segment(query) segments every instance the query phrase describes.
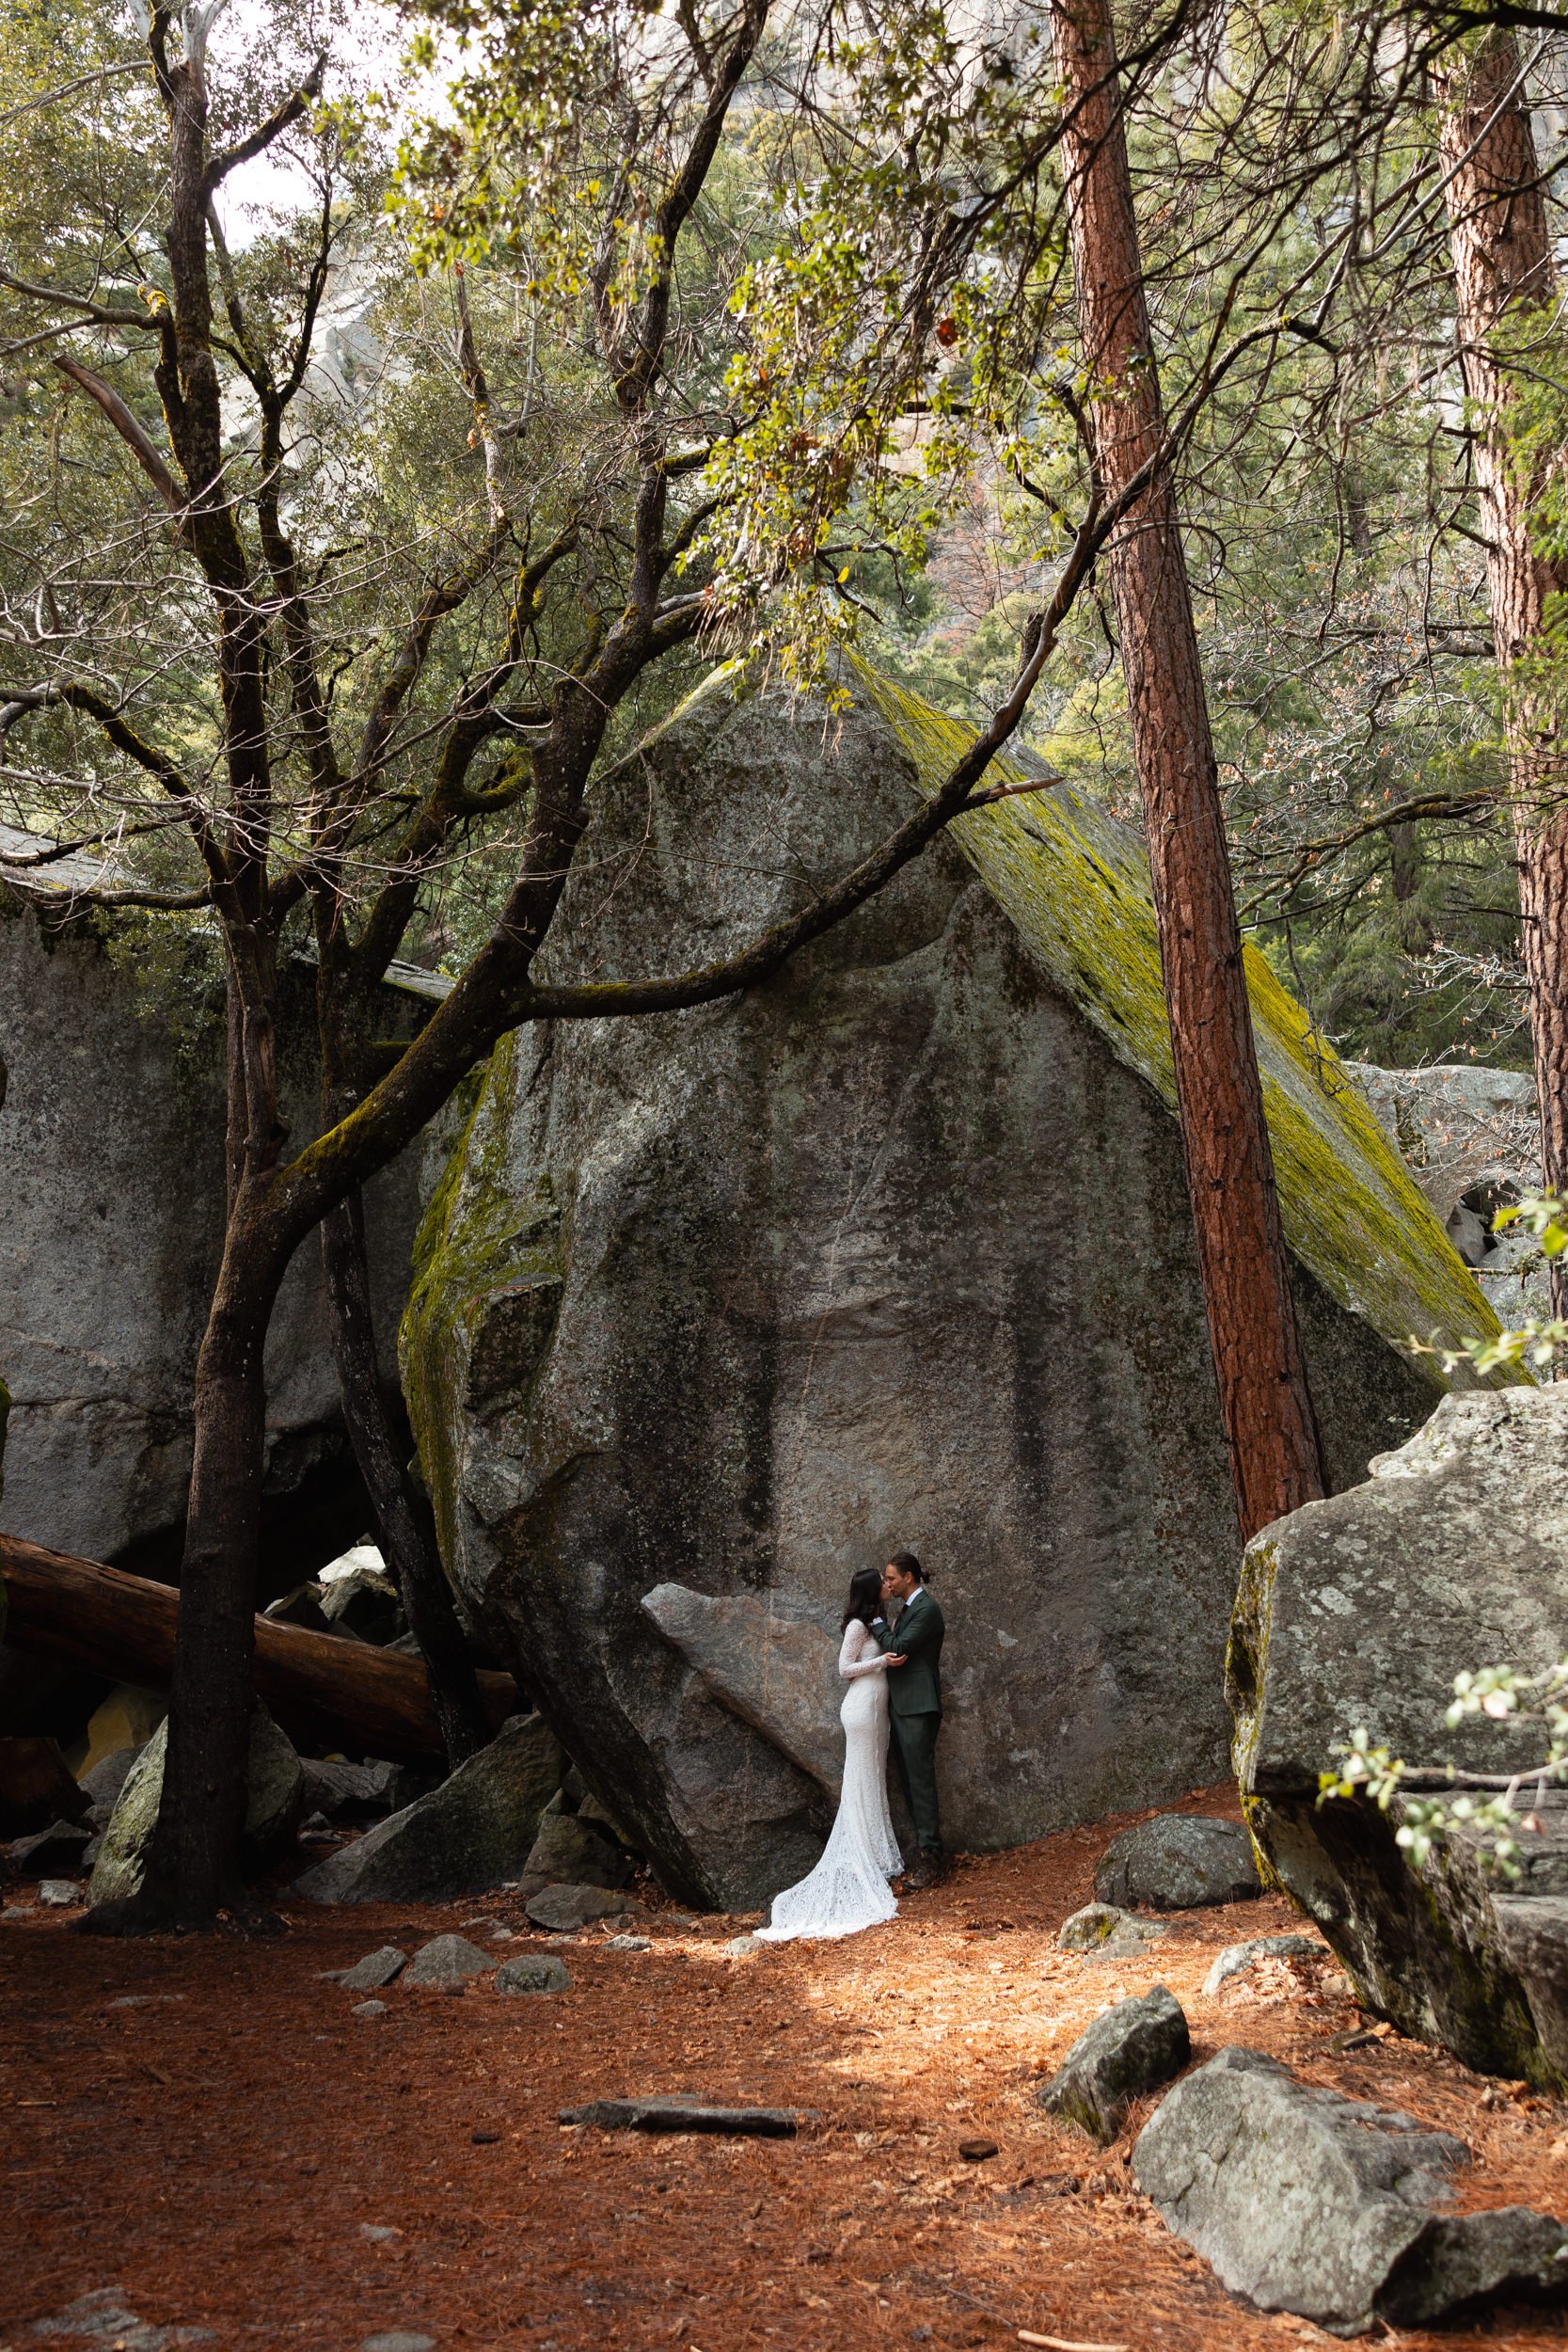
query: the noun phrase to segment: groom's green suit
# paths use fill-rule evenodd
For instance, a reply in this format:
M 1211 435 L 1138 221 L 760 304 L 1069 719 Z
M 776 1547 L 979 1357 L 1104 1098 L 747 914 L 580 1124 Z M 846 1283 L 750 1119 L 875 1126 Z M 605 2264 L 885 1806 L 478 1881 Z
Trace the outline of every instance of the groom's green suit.
M 879 1628 L 878 1637 L 883 1651 L 903 1655 L 907 1662 L 887 1672 L 890 1723 L 896 1764 L 922 1852 L 935 1856 L 942 1852 L 934 1755 L 943 1715 L 939 1667 L 945 1626 L 940 1606 L 922 1584 L 903 1606 L 895 1626 Z

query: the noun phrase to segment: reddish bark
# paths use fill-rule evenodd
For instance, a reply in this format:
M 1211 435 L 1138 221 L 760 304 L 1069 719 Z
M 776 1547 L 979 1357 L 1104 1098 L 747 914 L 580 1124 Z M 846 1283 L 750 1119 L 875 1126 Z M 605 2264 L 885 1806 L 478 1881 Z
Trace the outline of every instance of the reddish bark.
M 1165 429 L 1145 297 L 1113 36 L 1105 0 L 1054 0 L 1052 17 L 1057 71 L 1070 109 L 1061 143 L 1079 324 L 1090 383 L 1094 460 L 1102 495 L 1113 501 L 1148 468 L 1148 485 L 1110 540 L 1110 564 L 1135 762 L 1143 796 L 1188 1181 L 1220 1403 L 1243 1537 L 1324 1491 L 1320 1441 L 1302 1359 L 1256 1055 L 1212 742 L 1171 472 L 1161 453 Z
M 253 1616 L 254 1690 L 283 1727 L 308 1747 L 348 1748 L 380 1758 L 420 1765 L 440 1764 L 446 1756 L 443 1736 L 422 1661 L 348 1639 Z M 0 1576 L 8 1606 L 8 1633 L 29 1650 L 155 1688 L 169 1688 L 181 1597 L 174 1589 L 0 1534 Z M 492 1731 L 518 1703 L 511 1677 L 483 1672 L 475 1680 Z
M 1510 31 L 1490 33 L 1465 69 L 1449 76 L 1440 91 L 1445 109 L 1440 129 L 1464 381 L 1474 412 L 1473 455 L 1485 531 L 1494 640 L 1504 686 L 1505 723 L 1520 891 L 1522 948 L 1528 987 L 1544 1186 L 1560 1198 L 1568 1196 L 1568 801 L 1553 711 L 1526 669 L 1542 648 L 1547 599 L 1568 588 L 1568 566 L 1545 561 L 1532 546 L 1529 523 L 1543 480 L 1516 463 L 1509 447 L 1513 389 L 1507 351 L 1510 335 L 1553 300 L 1555 273 L 1538 163 L 1516 40 Z M 1559 1259 L 1551 1269 L 1554 1311 L 1568 1316 L 1568 1263 Z

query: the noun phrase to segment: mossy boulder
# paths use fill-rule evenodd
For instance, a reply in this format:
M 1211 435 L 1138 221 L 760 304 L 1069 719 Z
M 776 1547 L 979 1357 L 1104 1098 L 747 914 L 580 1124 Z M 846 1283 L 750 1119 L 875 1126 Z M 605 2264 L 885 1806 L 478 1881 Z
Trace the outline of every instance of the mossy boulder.
M 927 1561 L 949 1624 L 940 1778 L 949 1841 L 987 1849 L 1170 1798 L 1224 1772 L 1223 1639 L 1235 1580 L 1235 1525 L 1176 1129 L 1147 872 L 1136 838 L 1060 786 L 978 814 L 767 986 L 680 1016 L 534 1026 L 504 1041 L 464 1105 L 464 1129 L 422 1224 L 403 1341 L 404 1379 L 451 1572 L 608 1807 L 686 1900 L 748 1907 L 800 1874 L 816 1855 L 829 1804 L 797 1740 L 767 1736 L 769 1709 L 736 1706 L 676 1629 L 661 1631 L 641 1605 L 660 1586 L 837 1614 L 849 1573 L 907 1544 Z M 968 739 L 951 722 L 870 677 L 836 710 L 718 678 L 599 788 L 585 862 L 566 891 L 547 968 L 561 977 L 679 970 L 721 956 L 803 905 L 900 821 Z M 1348 1484 L 1429 1414 L 1440 1384 L 1410 1341 L 1490 1327 L 1483 1301 L 1359 1097 L 1259 959 L 1250 964 L 1307 1357 L 1335 1479 Z
M 245 1865 L 255 1872 L 268 1867 L 291 1848 L 301 1815 L 305 1786 L 301 1762 L 286 1735 L 258 1703 L 252 1713 L 243 1851 Z M 94 1906 L 135 1893 L 141 1884 L 161 1804 L 167 1736 L 166 1719 L 149 1740 L 123 1780 L 98 1852 L 89 1885 L 88 1901 Z
M 1269 1867 L 1342 1959 L 1363 2002 L 1415 2037 L 1444 2042 L 1470 2065 L 1568 2089 L 1568 1797 L 1554 1789 L 1529 1806 L 1538 1827 L 1521 1835 L 1522 1878 L 1500 1877 L 1472 1836 L 1456 1836 L 1417 1868 L 1397 1842 L 1402 1815 L 1358 1797 L 1319 1804 L 1319 1777 L 1352 1736 L 1362 1732 L 1413 1767 L 1495 1774 L 1527 1771 L 1542 1753 L 1538 1727 L 1476 1717 L 1450 1731 L 1444 1721 L 1457 1673 L 1497 1662 L 1539 1670 L 1561 1657 L 1568 1605 L 1568 1387 L 1450 1395 L 1413 1441 L 1379 1459 L 1369 1483 L 1285 1517 L 1252 1542 L 1244 1560 L 1227 1670 L 1235 1720 L 1235 1765 L 1254 1837 Z

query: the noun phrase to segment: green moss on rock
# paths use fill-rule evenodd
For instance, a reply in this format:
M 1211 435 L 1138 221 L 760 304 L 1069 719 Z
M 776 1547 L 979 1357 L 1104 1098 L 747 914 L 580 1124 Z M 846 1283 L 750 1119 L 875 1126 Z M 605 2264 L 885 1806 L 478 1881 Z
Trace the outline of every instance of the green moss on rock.
M 1336 1054 L 1255 948 L 1245 947 L 1245 966 L 1287 1242 L 1325 1290 L 1403 1354 L 1497 1334 L 1497 1317 Z M 1059 785 L 963 817 L 951 828 L 958 846 L 1015 926 L 1025 951 L 1174 1112 L 1176 1089 L 1147 858 L 1136 835 L 1069 785 Z M 914 764 L 923 792 L 934 793 L 974 739 L 974 731 L 863 666 L 859 683 Z M 1026 755 L 998 757 L 990 773 L 998 782 L 1025 783 L 1041 771 Z M 1446 1385 L 1433 1358 L 1422 1359 L 1434 1385 Z M 1528 1377 L 1512 1371 L 1496 1375 L 1495 1385 Z

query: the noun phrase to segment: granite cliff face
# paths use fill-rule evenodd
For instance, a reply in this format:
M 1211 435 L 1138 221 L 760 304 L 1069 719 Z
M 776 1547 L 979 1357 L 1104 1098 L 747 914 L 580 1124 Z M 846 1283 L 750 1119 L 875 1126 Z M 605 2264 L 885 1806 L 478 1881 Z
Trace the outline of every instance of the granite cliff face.
M 810 1660 L 768 1692 L 769 1638 L 770 1594 L 794 1626 L 834 1613 L 850 1571 L 908 1545 L 928 1563 L 949 1623 L 942 1781 L 949 1841 L 987 1849 L 1186 1789 L 1226 1769 L 1222 1661 L 1237 1547 L 1175 1125 L 1151 911 L 1137 843 L 1062 787 L 988 810 L 772 983 L 736 1001 L 658 1020 L 557 1025 L 506 1040 L 475 1091 L 466 1132 L 424 1220 L 404 1343 L 404 1379 L 452 1575 L 601 1797 L 689 1900 L 760 1901 L 815 1858 L 828 1800 L 812 1762 L 832 1723 L 767 1738 L 779 1705 L 823 1708 Z M 896 823 L 964 740 L 948 721 L 872 680 L 841 717 L 717 681 L 605 785 L 552 969 L 615 977 L 711 960 L 797 906 Z M 1405 1337 L 1490 1327 L 1484 1303 L 1362 1101 L 1259 963 L 1254 992 L 1309 1359 L 1336 1480 L 1354 1482 L 1372 1453 L 1408 1437 L 1436 1398 Z M 762 1626 L 755 1661 L 703 1672 L 715 1633 L 699 1603 L 641 1605 L 659 1586 L 749 1600 Z
M 71 866 L 42 868 L 49 889 L 0 884 L 0 1057 L 7 1077 L 0 1120 L 0 1186 L 8 1208 L 0 1242 L 0 1364 L 12 1392 L 5 1508 L 7 1527 L 51 1548 L 161 1569 L 176 1561 L 190 1460 L 190 1387 L 221 1244 L 223 1211 L 223 994 L 215 944 L 189 927 L 70 910 Z M 316 1497 L 331 1520 L 329 1490 L 345 1454 L 317 1250 L 307 1246 L 287 1276 L 268 1343 L 269 1499 L 277 1512 Z M 388 1347 L 406 1295 L 409 1248 L 420 1208 L 413 1154 L 370 1187 L 371 1244 L 384 1345 Z M 316 1092 L 310 974 L 291 973 L 280 1049 L 287 1113 L 296 1136 L 313 1132 Z M 363 1532 L 362 1500 L 341 1526 L 325 1524 L 318 1557 L 301 1561 L 296 1577 Z

